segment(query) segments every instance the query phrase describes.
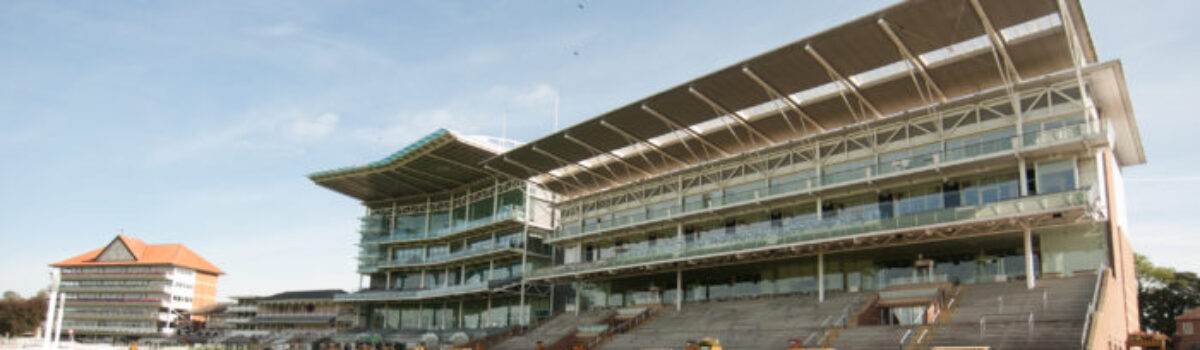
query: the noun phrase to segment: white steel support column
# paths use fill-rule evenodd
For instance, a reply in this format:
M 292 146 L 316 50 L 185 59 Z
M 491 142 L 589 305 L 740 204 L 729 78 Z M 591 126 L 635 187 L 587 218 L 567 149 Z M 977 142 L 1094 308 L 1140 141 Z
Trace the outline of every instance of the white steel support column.
M 494 276 L 495 263 L 494 259 L 489 259 L 489 268 L 487 276 L 487 280 L 489 281 L 493 280 Z
M 417 320 L 418 324 L 417 327 L 420 328 L 424 327 L 423 303 L 418 302 L 418 316 Z
M 686 244 L 686 242 L 684 234 L 684 230 L 682 224 L 677 224 L 677 240 L 680 248 L 678 249 L 683 250 Z
M 677 311 L 681 310 L 682 306 L 682 302 L 684 297 L 684 288 L 682 284 L 682 268 L 678 266 L 676 273 L 676 290 L 675 307 Z
M 485 313 L 484 322 L 484 327 L 489 327 L 492 320 L 492 295 L 489 293 L 487 296 L 487 308 Z
M 386 271 L 385 274 L 385 290 L 390 290 L 392 286 L 391 282 L 391 278 L 392 272 L 390 271 Z
M 447 268 L 444 268 L 443 283 L 443 287 L 449 287 L 450 283 L 449 267 L 445 267 Z
M 528 272 L 527 265 L 528 261 L 529 241 L 528 242 L 529 234 L 529 225 L 527 219 L 522 234 L 522 250 L 521 273 L 519 286 L 520 290 L 519 297 L 519 313 L 518 318 L 521 325 L 528 325 L 527 313 L 525 309 L 526 305 L 526 277 Z M 551 299 L 551 306 L 553 303 L 553 299 Z M 527 205 L 527 210 L 531 206 Z M 550 263 L 554 263 L 552 259 Z
M 582 283 L 579 281 L 575 281 L 575 316 L 579 316 L 581 305 L 581 295 Z
M 427 200 L 425 212 L 425 228 L 424 230 L 426 238 L 429 238 L 431 234 L 431 224 L 432 202 L 432 197 L 427 197 Z
M 494 220 L 499 211 L 498 201 L 500 192 L 499 191 L 499 178 L 494 178 L 493 195 L 493 212 L 492 216 Z
M 422 268 L 420 276 L 419 287 L 423 289 L 426 287 L 426 281 L 425 283 L 426 277 L 426 271 Z
M 50 274 L 51 279 L 50 290 L 48 297 L 48 302 L 46 316 L 41 336 L 43 337 L 43 348 L 49 350 L 51 343 L 51 336 L 53 333 L 53 321 L 55 317 L 56 303 L 59 292 L 58 291 L 61 277 L 59 269 L 51 269 Z
M 57 307 L 57 314 L 55 319 L 54 330 L 52 337 L 53 342 L 52 347 L 54 349 L 59 349 L 62 330 L 62 326 L 65 309 L 65 297 L 66 293 L 60 292 L 58 295 L 59 299 Z
M 463 299 L 460 299 L 459 303 L 458 322 L 458 328 L 464 328 L 464 325 L 465 315 L 463 314 L 464 310 L 464 304 Z
M 1023 236 L 1025 255 L 1026 288 L 1031 290 L 1036 287 L 1036 277 L 1034 271 L 1033 251 L 1032 242 L 1032 234 L 1031 230 L 1027 225 L 1023 225 Z
M 817 255 L 818 283 L 818 302 L 825 302 L 825 280 L 824 255 L 824 251 L 819 251 Z

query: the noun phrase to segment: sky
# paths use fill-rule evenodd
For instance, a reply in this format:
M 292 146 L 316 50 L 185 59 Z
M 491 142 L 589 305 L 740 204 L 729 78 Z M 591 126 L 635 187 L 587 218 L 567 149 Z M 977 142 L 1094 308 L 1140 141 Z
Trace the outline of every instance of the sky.
M 358 218 L 364 210 L 355 200 L 312 184 L 306 174 L 378 159 L 439 128 L 529 141 L 553 131 L 554 97 L 559 96 L 560 125 L 567 126 L 763 52 L 883 8 L 892 1 L 508 1 L 276 2 L 272 1 L 114 2 L 0 1 L 0 289 L 29 294 L 47 285 L 47 264 L 103 246 L 120 232 L 152 243 L 184 243 L 229 273 L 220 279 L 220 295 L 268 294 L 286 290 L 358 287 L 355 260 Z M 1200 143 L 1191 107 L 1200 51 L 1199 1 L 1086 1 L 1084 10 L 1101 60 L 1122 59 L 1149 163 L 1125 169 L 1131 237 L 1134 248 L 1159 264 L 1200 272 L 1192 198 L 1200 198 Z

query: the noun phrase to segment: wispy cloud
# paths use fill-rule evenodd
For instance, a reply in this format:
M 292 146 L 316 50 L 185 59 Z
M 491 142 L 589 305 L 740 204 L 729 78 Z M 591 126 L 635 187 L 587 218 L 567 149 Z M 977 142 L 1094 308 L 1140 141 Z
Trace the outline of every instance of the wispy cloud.
M 351 137 L 360 141 L 393 147 L 403 145 L 439 128 L 445 128 L 468 134 L 482 134 L 492 136 L 539 135 L 549 131 L 549 124 L 553 101 L 559 92 L 549 84 L 540 83 L 522 87 L 496 86 L 461 96 L 453 102 L 436 107 L 417 111 L 404 111 L 397 114 L 382 126 L 362 127 L 350 132 Z M 502 119 L 508 116 L 506 130 Z
M 149 154 L 149 161 L 153 164 L 163 164 L 215 153 L 249 151 L 282 154 L 297 154 L 303 152 L 305 144 L 323 139 L 333 133 L 337 128 L 340 118 L 337 114 L 327 112 L 316 115 L 295 110 L 286 110 L 272 113 L 252 113 L 237 123 L 221 128 L 196 132 L 193 136 L 176 141 L 171 141 L 157 147 Z
M 254 31 L 255 34 L 266 37 L 285 37 L 294 35 L 300 32 L 300 27 L 293 23 L 282 23 L 274 25 L 255 29 Z

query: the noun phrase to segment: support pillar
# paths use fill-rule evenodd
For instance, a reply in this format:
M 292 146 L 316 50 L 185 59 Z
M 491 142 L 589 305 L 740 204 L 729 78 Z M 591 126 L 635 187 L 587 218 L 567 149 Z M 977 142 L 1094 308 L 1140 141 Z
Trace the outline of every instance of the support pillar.
M 1036 277 L 1034 271 L 1033 251 L 1032 242 L 1032 234 L 1031 229 L 1027 226 L 1023 226 L 1023 235 L 1025 255 L 1026 288 L 1031 290 L 1036 287 Z
M 52 349 L 59 349 L 62 330 L 62 326 L 65 309 L 65 297 L 66 293 L 60 292 L 58 295 L 59 299 L 57 309 L 58 309 L 54 324 L 53 340 Z
M 824 251 L 819 251 L 817 256 L 818 274 L 818 302 L 825 302 L 825 278 L 824 274 L 825 270 L 824 265 Z
M 464 325 L 465 315 L 463 314 L 464 310 L 464 303 L 462 299 L 461 298 L 459 302 L 458 323 L 458 328 L 464 328 Z
M 418 309 L 417 328 L 419 329 L 424 327 L 423 303 L 418 303 Z
M 60 276 L 59 270 L 55 269 L 50 269 L 51 279 L 50 291 L 48 295 L 48 302 L 46 316 L 44 324 L 42 328 L 43 346 L 44 349 L 49 350 L 51 345 L 51 337 L 53 333 L 53 328 L 56 306 Z
M 581 289 L 582 285 L 580 281 L 575 281 L 575 316 L 578 316 L 580 314 L 581 300 Z
M 386 271 L 385 274 L 385 290 L 389 290 L 392 289 L 391 278 L 392 272 L 390 271 Z
M 485 314 L 483 327 L 490 327 L 490 323 L 492 320 L 492 295 L 489 293 L 487 297 L 487 308 Z
M 684 297 L 684 288 L 682 284 L 682 267 L 678 267 L 676 273 L 676 290 L 675 307 L 677 311 L 681 310 L 682 306 L 682 302 Z

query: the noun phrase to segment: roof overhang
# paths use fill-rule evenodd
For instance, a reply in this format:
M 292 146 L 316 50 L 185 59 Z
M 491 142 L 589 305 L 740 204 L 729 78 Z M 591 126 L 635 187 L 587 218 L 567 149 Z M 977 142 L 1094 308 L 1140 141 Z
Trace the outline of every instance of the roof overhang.
M 1147 160 L 1125 78 L 1121 61 L 1114 60 L 1086 68 L 1086 78 L 1089 83 L 1089 91 L 1098 110 L 1102 120 L 1107 120 L 1110 127 L 1113 145 L 1113 150 L 1120 166 L 1128 166 L 1145 164 Z
M 466 136 L 444 129 L 440 129 L 382 159 L 362 165 L 347 167 L 310 174 L 309 178 L 317 184 L 362 201 L 434 196 L 483 179 L 494 174 L 481 166 L 481 162 L 498 154 L 511 147 L 512 141 L 474 136 Z
M 922 0 L 906 1 L 810 37 L 805 38 L 616 109 L 484 161 L 485 166 L 517 177 L 530 178 L 563 195 L 578 195 L 789 140 L 819 134 L 1006 85 L 997 51 L 1002 49 L 1020 79 L 1029 79 L 1075 67 L 1063 13 L 1070 17 L 1078 35 L 1084 62 L 1095 62 L 1095 53 L 1077 0 L 1065 0 L 1062 10 L 1057 0 L 1002 1 Z M 995 32 L 1001 41 L 995 49 L 988 35 Z

